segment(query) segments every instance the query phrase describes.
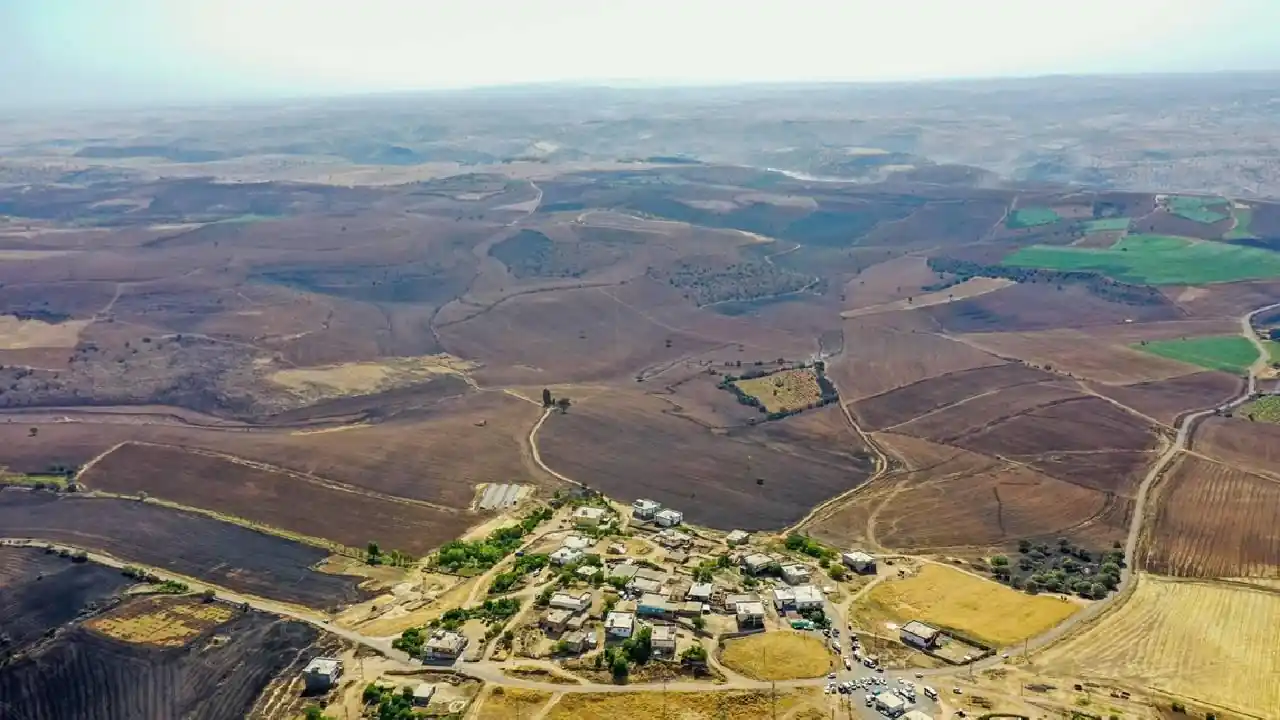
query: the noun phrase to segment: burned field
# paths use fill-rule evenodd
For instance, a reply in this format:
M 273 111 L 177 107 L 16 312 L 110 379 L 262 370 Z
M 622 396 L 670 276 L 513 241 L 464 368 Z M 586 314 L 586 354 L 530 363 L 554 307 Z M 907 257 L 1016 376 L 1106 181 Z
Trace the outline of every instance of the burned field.
M 358 579 L 331 575 L 311 569 L 329 555 L 324 550 L 198 515 L 135 500 L 62 497 L 47 493 L 10 490 L 0 491 L 0 524 L 10 536 L 35 538 L 102 551 L 116 557 L 192 577 L 239 592 L 317 608 L 327 608 L 367 599 L 368 594 L 358 588 Z
M 80 562 L 35 548 L 0 546 L 0 638 L 0 664 L 31 642 L 35 642 L 48 631 L 62 626 L 83 614 L 107 607 L 116 595 L 133 583 L 114 569 L 90 563 Z

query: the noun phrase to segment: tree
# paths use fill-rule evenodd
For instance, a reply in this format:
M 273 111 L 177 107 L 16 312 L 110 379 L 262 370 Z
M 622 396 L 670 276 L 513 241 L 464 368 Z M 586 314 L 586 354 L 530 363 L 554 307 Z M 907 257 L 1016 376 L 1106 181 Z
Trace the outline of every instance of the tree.
M 550 390 L 545 387 L 542 391 L 542 403 L 544 407 L 548 407 L 552 406 L 553 402 L 552 394 Z
M 1009 566 L 1009 558 L 1003 555 L 998 555 L 991 558 L 991 565 L 998 568 Z
M 29 437 L 36 437 L 38 434 L 38 428 L 32 426 L 29 430 Z
M 556 405 L 562 413 L 567 412 L 567 411 L 571 404 L 571 401 L 566 397 L 561 397 L 556 400 Z
M 629 668 L 626 658 L 621 655 L 616 655 L 611 664 L 611 672 L 615 680 L 622 681 L 627 677 Z
M 686 663 L 705 663 L 707 659 L 707 650 L 701 645 L 692 645 L 681 652 L 680 659 Z
M 832 579 L 838 581 L 844 579 L 846 575 L 846 571 L 843 565 L 837 564 L 831 564 L 828 569 L 828 573 Z
M 700 615 L 693 617 L 692 623 L 696 630 L 701 630 L 705 628 L 706 622 L 704 618 Z
M 1096 599 L 1100 599 L 1106 596 L 1108 589 L 1104 584 L 1096 582 L 1091 585 L 1090 592 L 1092 597 Z
M 1019 541 L 1018 545 L 1018 549 L 1020 553 L 1027 553 L 1031 550 L 1032 546 L 1031 541 L 1024 539 Z
M 370 541 L 367 546 L 366 562 L 371 565 L 379 565 L 382 561 L 382 555 L 380 547 L 377 542 Z
M 203 601 L 207 603 L 212 602 L 216 599 L 216 595 L 213 589 L 205 589 L 200 595 Z
M 1040 591 L 1041 587 L 1040 583 L 1033 578 L 1027 580 L 1024 585 L 1024 589 L 1030 594 L 1035 595 Z

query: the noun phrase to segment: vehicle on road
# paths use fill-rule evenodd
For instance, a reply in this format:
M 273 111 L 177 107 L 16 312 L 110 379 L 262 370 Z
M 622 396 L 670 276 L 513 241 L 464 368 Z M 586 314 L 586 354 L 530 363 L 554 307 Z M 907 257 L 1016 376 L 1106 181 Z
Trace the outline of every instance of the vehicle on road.
M 930 687 L 925 686 L 923 690 L 924 695 L 932 700 L 938 700 L 938 694 L 936 690 Z

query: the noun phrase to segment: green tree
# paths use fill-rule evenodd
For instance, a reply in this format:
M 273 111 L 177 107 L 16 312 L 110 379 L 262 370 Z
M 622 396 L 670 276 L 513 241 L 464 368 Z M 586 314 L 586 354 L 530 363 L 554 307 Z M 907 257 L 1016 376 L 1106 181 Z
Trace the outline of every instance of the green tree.
M 701 645 L 692 645 L 681 652 L 680 657 L 683 662 L 691 662 L 702 663 L 707 661 L 707 650 Z
M 700 614 L 692 619 L 692 623 L 695 628 L 699 630 L 705 629 L 706 621 Z
M 1038 594 L 1041 588 L 1041 583 L 1034 578 L 1030 578 L 1024 583 L 1024 588 L 1028 593 L 1033 595 Z
M 366 547 L 366 560 L 369 565 L 378 565 L 381 561 L 381 550 L 379 544 L 371 540 Z
M 623 680 L 627 677 L 629 669 L 627 661 L 625 657 L 621 655 L 616 655 L 612 661 L 610 669 L 614 678 L 619 681 Z
M 550 390 L 545 387 L 542 391 L 542 403 L 544 407 L 548 407 L 552 406 L 553 402 L 552 394 Z
M 999 555 L 992 557 L 990 561 L 992 566 L 997 567 L 1007 567 L 1009 564 L 1009 558 L 1003 555 Z
M 1106 596 L 1108 589 L 1105 584 L 1096 582 L 1091 585 L 1090 592 L 1091 596 L 1096 599 L 1100 599 Z
M 828 573 L 833 579 L 838 581 L 844 579 L 846 575 L 846 571 L 843 565 L 833 564 L 828 569 Z

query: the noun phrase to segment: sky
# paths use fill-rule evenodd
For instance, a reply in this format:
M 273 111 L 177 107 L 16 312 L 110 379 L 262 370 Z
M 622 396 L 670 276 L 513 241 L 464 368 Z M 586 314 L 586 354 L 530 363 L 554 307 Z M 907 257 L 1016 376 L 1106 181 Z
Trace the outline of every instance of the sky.
M 548 82 L 694 84 L 796 81 L 895 81 L 1072 74 L 1280 70 L 1280 0 L 823 0 L 0 0 L 0 104 L 12 106 L 54 104 L 139 104 L 377 93 Z

